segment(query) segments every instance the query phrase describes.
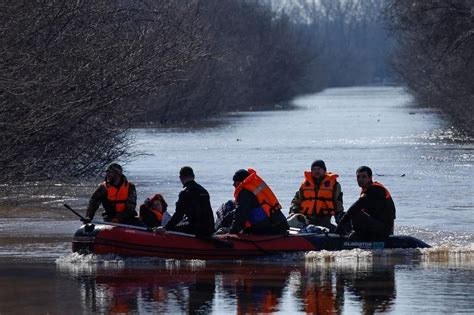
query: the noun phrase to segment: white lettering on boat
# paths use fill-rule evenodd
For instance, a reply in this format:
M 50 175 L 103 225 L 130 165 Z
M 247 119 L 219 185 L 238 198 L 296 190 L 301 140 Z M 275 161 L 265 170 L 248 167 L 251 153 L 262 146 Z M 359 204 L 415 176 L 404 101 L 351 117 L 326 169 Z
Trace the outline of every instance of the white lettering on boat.
M 365 242 L 347 241 L 343 243 L 343 246 L 349 248 L 354 248 L 373 249 L 382 249 L 385 247 L 385 243 L 383 242 Z

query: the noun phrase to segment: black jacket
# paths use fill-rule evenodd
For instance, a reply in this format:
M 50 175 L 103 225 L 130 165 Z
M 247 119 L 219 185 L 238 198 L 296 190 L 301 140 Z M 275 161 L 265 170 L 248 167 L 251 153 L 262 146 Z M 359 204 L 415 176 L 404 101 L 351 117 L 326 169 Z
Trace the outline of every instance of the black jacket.
M 363 226 L 369 222 L 369 225 L 371 221 L 367 221 L 361 222 L 360 227 L 353 219 L 362 211 L 363 211 L 373 219 L 374 227 L 377 226 L 377 228 L 368 230 L 372 230 L 374 234 L 378 234 L 382 236 L 387 236 L 393 233 L 394 223 L 396 216 L 396 211 L 394 203 L 391 197 L 387 198 L 385 189 L 379 186 L 370 185 L 357 201 L 349 208 L 347 212 L 341 220 L 340 225 L 345 224 L 348 220 L 353 220 L 353 229 L 357 232 L 360 230 L 366 230 L 371 227 Z
M 210 197 L 208 191 L 193 180 L 184 184 L 184 189 L 180 192 L 178 200 L 176 203 L 176 208 L 175 212 L 168 223 L 166 224 L 165 229 L 173 230 L 174 227 L 186 217 L 186 221 L 194 235 L 203 235 L 201 236 L 212 235 L 214 232 L 214 217 L 210 202 Z
M 251 210 L 260 206 L 255 195 L 247 189 L 242 189 L 239 194 L 236 201 L 236 206 L 234 218 L 230 231 L 233 234 L 239 233 L 243 229 L 245 233 L 256 234 L 277 234 L 282 233 L 289 229 L 289 227 L 286 218 L 280 210 L 275 211 L 270 218 L 266 218 L 249 228 L 245 228 L 245 222 L 250 219 Z

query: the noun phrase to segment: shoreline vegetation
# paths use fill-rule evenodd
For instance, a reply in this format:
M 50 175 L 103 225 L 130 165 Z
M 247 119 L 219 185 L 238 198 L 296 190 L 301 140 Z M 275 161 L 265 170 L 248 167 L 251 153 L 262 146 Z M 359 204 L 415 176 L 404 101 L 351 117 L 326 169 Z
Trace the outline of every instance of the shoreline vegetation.
M 418 0 L 399 1 L 391 0 L 385 10 L 385 14 L 388 26 L 392 36 L 397 40 L 397 46 L 391 57 L 391 62 L 400 79 L 406 86 L 409 92 L 414 96 L 415 102 L 421 106 L 436 108 L 440 110 L 445 118 L 459 130 L 469 137 L 474 136 L 474 66 L 474 11 L 471 0 L 422 1 Z
M 0 65 L 0 144 L 2 148 L 0 177 L 4 183 L 23 183 L 41 180 L 67 181 L 96 176 L 109 161 L 131 159 L 129 130 L 138 126 L 191 126 L 199 124 L 205 119 L 231 112 L 274 109 L 276 105 L 285 108 L 293 97 L 335 87 L 406 82 L 418 102 L 429 106 L 433 105 L 433 98 L 427 98 L 413 82 L 426 82 L 417 79 L 407 80 L 410 71 L 400 59 L 413 48 L 401 42 L 395 68 L 402 79 L 398 82 L 387 61 L 387 56 L 396 46 L 395 37 L 389 37 L 385 25 L 388 15 L 394 35 L 409 32 L 401 27 L 409 16 L 410 7 L 396 1 L 382 0 L 296 0 L 290 3 L 267 0 L 222 1 L 218 0 L 109 1 L 73 2 L 55 0 L 22 2 L 7 0 L 0 5 L 1 36 Z M 451 98 L 449 103 L 472 110 L 472 104 L 460 98 Z M 442 67 L 454 71 L 460 69 L 458 59 L 455 68 L 451 61 Z M 449 78 L 454 86 L 459 83 L 452 72 Z M 461 35 L 453 51 L 459 52 L 458 43 L 465 44 Z M 413 59 L 408 59 L 422 67 L 427 65 Z M 463 118 L 470 118 L 464 111 L 458 110 Z M 466 33 L 466 41 L 472 41 L 471 33 Z M 435 99 L 444 102 L 439 93 Z M 451 0 L 448 3 L 468 3 Z M 419 3 L 413 0 L 406 3 Z

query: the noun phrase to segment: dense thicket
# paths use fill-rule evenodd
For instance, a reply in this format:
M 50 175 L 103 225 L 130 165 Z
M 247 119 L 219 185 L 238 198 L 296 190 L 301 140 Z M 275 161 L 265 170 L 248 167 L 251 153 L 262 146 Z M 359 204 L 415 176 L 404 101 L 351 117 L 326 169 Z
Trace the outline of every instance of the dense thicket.
M 214 113 L 261 107 L 287 100 L 294 95 L 305 73 L 305 67 L 316 56 L 316 50 L 307 49 L 306 39 L 297 24 L 292 23 L 286 13 L 272 10 L 269 6 L 261 4 L 257 1 L 227 1 L 211 0 L 200 3 L 200 18 L 208 24 L 209 38 L 208 46 L 211 58 L 191 64 L 184 68 L 179 83 L 160 90 L 156 95 L 147 95 L 145 111 L 143 119 L 157 121 L 161 123 L 198 121 Z
M 473 110 L 474 96 L 474 10 L 473 0 L 408 0 L 406 1 L 392 1 L 387 10 L 387 15 L 393 32 L 399 42 L 398 50 L 394 55 L 394 63 L 396 69 L 420 105 L 440 108 L 455 124 L 468 133 L 474 134 L 474 114 Z
M 384 26 L 384 20 L 383 11 L 387 3 L 387 0 L 297 0 L 298 5 L 293 8 L 293 18 L 297 21 L 307 21 L 300 26 L 306 28 L 307 38 L 313 38 L 312 50 L 317 52 L 318 56 L 308 69 L 308 76 L 314 80 L 315 88 L 319 85 L 334 87 L 373 84 L 383 84 L 390 83 L 392 78 L 390 67 L 387 61 L 388 52 L 393 48 L 393 40 L 390 39 Z
M 294 2 L 291 6 L 279 6 L 288 2 L 254 0 L 231 1 L 213 0 L 71 1 L 61 0 L 7 1 L 0 2 L 0 136 L 2 180 L 28 180 L 45 178 L 78 177 L 94 174 L 110 161 L 127 156 L 127 132 L 133 123 L 148 121 L 164 124 L 197 121 L 221 112 L 262 107 L 288 100 L 296 94 L 317 91 L 325 87 L 372 83 L 388 76 L 382 59 L 387 43 L 379 23 L 380 2 L 351 0 Z
M 110 1 L 106 0 L 84 1 L 19 1 L 14 0 L 0 2 L 0 146 L 2 150 L 0 179 L 23 180 L 63 176 L 72 177 L 91 174 L 108 162 L 127 153 L 126 132 L 139 107 L 138 103 L 131 102 L 144 95 L 153 93 L 162 87 L 175 83 L 182 69 L 207 55 L 206 28 L 196 16 L 198 4 L 190 2 L 186 5 L 172 1 L 157 1 L 150 3 L 138 1 Z

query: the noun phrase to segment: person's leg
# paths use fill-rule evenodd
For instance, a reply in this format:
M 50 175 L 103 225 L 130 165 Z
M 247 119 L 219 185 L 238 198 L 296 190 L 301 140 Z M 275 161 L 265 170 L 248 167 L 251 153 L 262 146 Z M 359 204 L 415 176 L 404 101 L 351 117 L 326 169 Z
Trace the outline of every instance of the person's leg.
M 271 229 L 271 234 L 285 234 L 288 232 L 289 226 L 287 222 L 286 221 L 282 221 L 276 225 L 274 225 Z
M 141 220 L 145 226 L 152 228 L 160 225 L 160 223 L 157 219 L 156 215 L 154 215 L 151 211 L 145 210 L 146 211 L 141 211 L 140 216 L 141 214 Z
M 335 225 L 331 223 L 331 217 L 329 216 L 321 216 L 317 217 L 312 217 L 314 218 L 310 219 L 310 223 L 316 226 L 319 226 L 324 227 L 328 229 L 330 233 L 334 233 L 336 227 Z
M 373 218 L 365 212 L 361 211 L 356 211 L 352 218 L 352 223 L 355 233 L 351 234 L 351 239 L 356 238 L 359 240 L 370 240 L 384 238 L 385 236 L 385 227 L 383 223 Z
M 183 225 L 178 225 L 174 227 L 169 229 L 171 231 L 183 233 L 190 234 L 194 234 L 194 231 L 191 225 L 187 224 L 181 224 Z
M 121 224 L 131 225 L 145 227 L 147 226 L 137 217 L 132 217 L 127 219 L 120 223 L 123 223 Z

